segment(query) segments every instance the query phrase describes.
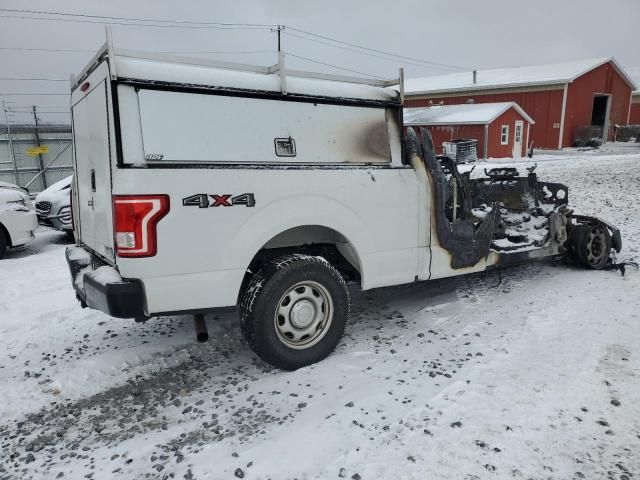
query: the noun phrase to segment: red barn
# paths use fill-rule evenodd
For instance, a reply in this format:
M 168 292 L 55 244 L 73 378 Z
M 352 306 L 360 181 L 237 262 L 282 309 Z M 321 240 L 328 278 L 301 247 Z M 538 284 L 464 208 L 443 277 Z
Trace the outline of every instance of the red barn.
M 625 125 L 629 119 L 631 92 L 638 88 L 631 79 L 613 58 L 576 61 L 556 64 L 486 70 L 412 79 L 408 79 L 405 84 L 405 107 L 427 106 L 442 103 L 446 105 L 471 103 L 515 102 L 536 120 L 536 126 L 531 128 L 531 139 L 538 148 L 560 148 L 573 146 L 579 126 L 596 126 L 602 128 L 604 142 L 612 137 L 614 124 Z
M 640 90 L 634 90 L 632 93 L 631 101 L 628 124 L 633 125 L 640 125 Z M 625 69 L 626 71 L 636 84 L 636 88 L 640 88 L 640 67 L 634 67 Z
M 424 126 L 429 129 L 438 153 L 442 143 L 461 138 L 474 139 L 478 141 L 477 147 L 478 155 L 484 158 L 504 158 L 508 157 L 519 158 L 523 157 L 526 153 L 531 126 L 536 122 L 517 104 L 513 102 L 500 102 L 502 103 L 469 104 L 408 108 L 404 108 L 404 126 Z

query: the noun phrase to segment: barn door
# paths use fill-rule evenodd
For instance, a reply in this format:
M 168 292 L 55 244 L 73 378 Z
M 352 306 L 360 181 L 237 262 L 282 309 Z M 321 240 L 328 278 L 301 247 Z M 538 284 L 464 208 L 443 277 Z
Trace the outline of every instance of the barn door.
M 522 156 L 523 129 L 524 121 L 520 120 L 515 121 L 514 131 L 513 154 L 513 159 L 520 159 Z

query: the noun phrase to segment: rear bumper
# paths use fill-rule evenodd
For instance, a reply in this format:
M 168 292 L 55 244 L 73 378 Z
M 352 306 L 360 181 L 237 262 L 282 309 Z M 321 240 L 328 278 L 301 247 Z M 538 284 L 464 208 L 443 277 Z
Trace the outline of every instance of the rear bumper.
M 66 249 L 66 257 L 70 272 L 72 284 L 76 292 L 76 296 L 83 307 L 89 307 L 103 312 L 111 316 L 119 318 L 136 318 L 145 316 L 144 309 L 145 302 L 142 284 L 135 280 L 123 280 L 115 268 L 99 264 L 97 260 L 81 247 L 73 246 Z

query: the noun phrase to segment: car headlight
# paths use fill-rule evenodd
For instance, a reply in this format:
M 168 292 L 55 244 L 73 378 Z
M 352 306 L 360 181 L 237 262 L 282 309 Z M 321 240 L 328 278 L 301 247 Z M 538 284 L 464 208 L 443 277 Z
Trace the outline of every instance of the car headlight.
M 12 209 L 15 211 L 29 212 L 30 210 L 27 205 L 25 201 L 26 200 L 20 199 L 22 200 L 18 200 L 8 201 L 7 203 L 10 207 Z

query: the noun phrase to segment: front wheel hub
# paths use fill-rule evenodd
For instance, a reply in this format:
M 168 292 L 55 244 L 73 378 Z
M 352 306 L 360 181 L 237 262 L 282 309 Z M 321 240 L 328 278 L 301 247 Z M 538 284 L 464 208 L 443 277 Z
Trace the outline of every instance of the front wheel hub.
M 334 309 L 331 296 L 326 288 L 319 283 L 311 281 L 304 281 L 295 284 L 284 293 L 278 302 L 274 318 L 274 325 L 279 338 L 286 345 L 295 349 L 304 349 L 309 348 L 316 344 L 325 336 L 332 322 Z

